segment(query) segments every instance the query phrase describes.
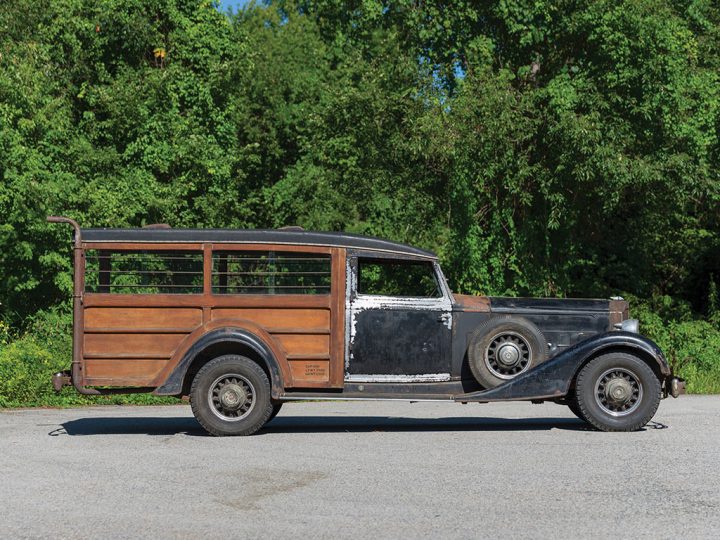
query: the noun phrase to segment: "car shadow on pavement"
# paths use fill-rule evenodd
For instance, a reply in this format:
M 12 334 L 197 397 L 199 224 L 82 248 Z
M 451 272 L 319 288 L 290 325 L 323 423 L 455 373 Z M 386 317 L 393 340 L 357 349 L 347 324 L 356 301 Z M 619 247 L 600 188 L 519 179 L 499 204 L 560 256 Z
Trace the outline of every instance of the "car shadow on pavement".
M 200 436 L 207 434 L 196 420 L 191 417 L 102 417 L 82 418 L 65 422 L 58 428 L 47 434 L 51 436 L 69 435 L 73 436 L 98 435 L 141 434 L 167 436 L 181 434 Z
M 468 417 L 418 418 L 375 416 L 278 416 L 262 428 L 258 435 L 289 433 L 322 433 L 407 432 L 439 432 L 548 431 L 553 429 L 575 431 L 596 431 L 580 419 L 563 417 L 529 418 Z M 193 417 L 95 417 L 78 419 L 63 423 L 60 427 L 49 432 L 50 436 L 69 435 L 73 436 L 135 434 L 168 436 L 181 434 L 189 436 L 209 436 Z M 652 421 L 639 431 L 666 429 L 668 425 Z
M 555 429 L 573 431 L 584 431 L 599 432 L 585 422 L 573 417 L 514 418 L 482 417 L 451 417 L 427 419 L 419 418 L 368 416 L 329 416 L 325 417 L 309 416 L 279 416 L 265 426 L 260 433 L 294 433 L 371 432 L 376 431 L 399 432 L 418 432 L 519 431 L 547 431 Z M 667 425 L 652 421 L 638 431 L 666 429 Z
M 536 418 L 456 417 L 434 418 L 417 418 L 378 416 L 279 416 L 267 424 L 258 434 L 291 433 L 306 433 L 423 432 L 514 431 L 545 431 L 555 429 L 575 431 L 584 431 L 593 430 L 586 423 L 574 418 L 556 417 Z M 95 417 L 75 419 L 64 423 L 47 434 L 51 436 L 69 435 L 74 436 L 132 434 L 159 435 L 164 436 L 182 434 L 190 436 L 206 436 L 207 434 L 193 417 Z
M 474 431 L 529 431 L 558 429 L 580 431 L 590 429 L 588 425 L 574 418 L 528 418 L 466 417 L 420 418 L 369 416 L 330 416 L 326 417 L 306 416 L 279 416 L 262 428 L 264 433 L 311 432 L 371 432 L 376 431 L 399 432 L 451 432 Z

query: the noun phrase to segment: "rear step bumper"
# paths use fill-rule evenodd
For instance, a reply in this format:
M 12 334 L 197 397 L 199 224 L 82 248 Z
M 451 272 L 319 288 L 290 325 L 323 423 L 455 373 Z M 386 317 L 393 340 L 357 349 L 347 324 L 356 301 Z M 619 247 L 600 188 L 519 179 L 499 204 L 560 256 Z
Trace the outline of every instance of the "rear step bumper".
M 64 386 L 72 386 L 71 371 L 62 371 L 54 374 L 52 378 L 52 384 L 55 392 L 60 392 Z

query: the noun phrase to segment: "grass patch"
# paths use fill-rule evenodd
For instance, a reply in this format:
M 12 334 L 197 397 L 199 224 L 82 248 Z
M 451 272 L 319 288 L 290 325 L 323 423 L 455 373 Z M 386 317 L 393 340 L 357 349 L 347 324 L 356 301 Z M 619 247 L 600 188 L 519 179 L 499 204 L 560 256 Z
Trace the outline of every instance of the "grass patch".
M 79 394 L 71 387 L 64 388 L 60 393 L 56 393 L 52 386 L 52 377 L 56 372 L 69 369 L 72 356 L 72 323 L 71 314 L 59 311 L 41 312 L 34 317 L 27 332 L 20 336 L 15 336 L 7 326 L 0 323 L 0 408 L 35 407 L 68 407 L 88 405 L 148 405 L 175 404 L 179 403 L 177 398 L 155 396 L 151 394 L 119 394 L 104 396 L 86 396 Z

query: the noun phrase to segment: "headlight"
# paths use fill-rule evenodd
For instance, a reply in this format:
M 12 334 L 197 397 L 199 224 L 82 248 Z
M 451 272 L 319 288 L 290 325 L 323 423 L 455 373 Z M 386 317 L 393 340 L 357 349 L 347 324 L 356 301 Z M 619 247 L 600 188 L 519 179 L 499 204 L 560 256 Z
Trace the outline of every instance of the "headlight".
M 639 333 L 639 321 L 636 319 L 628 319 L 614 325 L 616 329 L 633 333 Z

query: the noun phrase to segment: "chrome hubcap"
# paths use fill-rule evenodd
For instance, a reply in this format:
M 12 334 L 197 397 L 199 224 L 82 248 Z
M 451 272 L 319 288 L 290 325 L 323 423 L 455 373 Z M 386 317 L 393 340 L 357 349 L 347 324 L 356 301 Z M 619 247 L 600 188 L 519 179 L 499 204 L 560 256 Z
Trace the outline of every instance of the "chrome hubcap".
M 220 404 L 227 410 L 237 410 L 247 399 L 247 394 L 241 385 L 235 384 L 227 384 L 220 390 L 219 395 Z
M 595 386 L 595 396 L 596 402 L 603 411 L 613 416 L 626 416 L 638 408 L 642 400 L 643 388 L 637 376 L 630 370 L 623 368 L 614 368 L 604 372 L 599 378 Z
M 521 335 L 515 332 L 503 332 L 493 337 L 485 353 L 485 362 L 487 367 L 492 374 L 502 379 L 511 379 L 529 368 L 532 354 L 530 346 L 526 339 Z
M 246 417 L 253 409 L 255 405 L 255 389 L 251 382 L 243 376 L 238 374 L 228 374 L 217 378 L 210 386 L 208 393 L 208 403 L 213 413 L 222 420 L 227 421 L 237 421 Z
M 500 347 L 497 352 L 497 358 L 500 364 L 506 367 L 510 368 L 518 364 L 521 358 L 521 354 L 517 345 L 513 343 L 507 343 Z

